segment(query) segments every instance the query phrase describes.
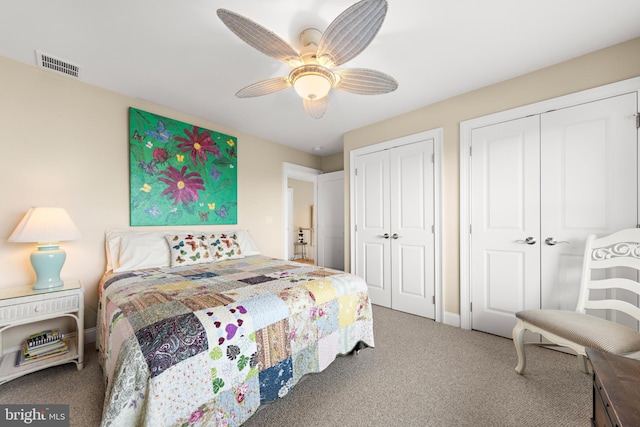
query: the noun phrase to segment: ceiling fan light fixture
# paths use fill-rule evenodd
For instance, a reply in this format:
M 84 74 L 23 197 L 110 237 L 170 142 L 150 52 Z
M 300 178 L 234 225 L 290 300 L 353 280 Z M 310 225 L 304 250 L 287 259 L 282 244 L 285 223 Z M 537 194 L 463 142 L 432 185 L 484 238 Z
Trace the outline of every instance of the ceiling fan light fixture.
M 334 85 L 336 81 L 335 75 L 328 68 L 313 64 L 306 64 L 295 69 L 290 73 L 289 78 L 290 82 L 300 97 L 311 101 L 323 98 L 328 94 L 330 90 Z
M 217 9 L 217 15 L 228 28 L 246 43 L 266 55 L 281 61 L 294 68 L 289 75 L 259 81 L 244 88 L 237 92 L 236 96 L 242 98 L 266 95 L 293 86 L 303 101 L 304 110 L 312 117 L 316 119 L 322 118 L 327 109 L 329 99 L 328 94 L 332 89 L 363 95 L 369 95 L 386 93 L 397 90 L 398 82 L 390 76 L 375 70 L 353 68 L 332 70 L 359 55 L 370 43 L 378 32 L 385 18 L 388 6 L 387 0 L 360 0 L 345 10 L 331 22 L 324 32 L 314 28 L 308 28 L 300 34 L 302 49 L 297 50 L 273 32 L 246 17 L 225 9 Z

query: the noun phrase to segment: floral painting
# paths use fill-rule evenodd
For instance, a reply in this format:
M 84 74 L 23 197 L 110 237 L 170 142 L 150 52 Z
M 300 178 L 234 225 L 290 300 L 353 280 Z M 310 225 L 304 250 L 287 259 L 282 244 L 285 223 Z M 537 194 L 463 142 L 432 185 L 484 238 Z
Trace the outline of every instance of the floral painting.
M 237 224 L 237 138 L 210 130 L 136 109 L 131 107 L 129 113 L 130 167 L 130 225 L 135 226 L 172 225 Z

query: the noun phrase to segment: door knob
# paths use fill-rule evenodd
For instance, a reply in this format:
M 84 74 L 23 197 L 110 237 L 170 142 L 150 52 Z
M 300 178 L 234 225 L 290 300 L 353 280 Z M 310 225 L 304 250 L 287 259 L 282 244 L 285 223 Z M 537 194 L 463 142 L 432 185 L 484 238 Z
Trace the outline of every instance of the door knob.
M 533 245 L 536 243 L 536 239 L 533 237 L 528 237 L 524 240 L 516 240 L 516 242 L 521 243 L 527 244 L 529 245 Z
M 399 237 L 400 236 L 396 233 L 394 233 L 391 237 L 394 239 L 398 239 Z
M 571 242 L 567 241 L 557 241 L 552 237 L 547 237 L 549 238 L 545 239 L 545 243 L 550 246 L 553 246 L 557 244 L 563 244 L 561 243 L 568 244 Z
M 381 235 L 377 237 L 381 237 L 385 239 L 389 239 L 390 236 L 389 233 L 385 233 L 384 235 Z

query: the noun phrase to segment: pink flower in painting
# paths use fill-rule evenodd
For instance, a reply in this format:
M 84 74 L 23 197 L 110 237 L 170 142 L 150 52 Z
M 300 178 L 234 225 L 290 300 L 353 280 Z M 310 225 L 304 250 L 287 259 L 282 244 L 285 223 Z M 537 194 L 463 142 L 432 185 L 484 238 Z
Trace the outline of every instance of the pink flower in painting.
M 193 424 L 200 420 L 203 417 L 204 413 L 203 409 L 202 408 L 198 408 L 196 411 L 192 412 L 192 413 L 189 418 L 189 423 Z
M 198 199 L 198 191 L 205 190 L 202 179 L 199 173 L 195 172 L 186 173 L 188 167 L 184 165 L 180 171 L 169 165 L 167 169 L 160 172 L 168 178 L 157 178 L 169 186 L 161 193 L 162 196 L 169 194 L 169 198 L 174 200 L 174 205 L 181 201 L 186 206 L 191 202 L 196 202 Z
M 181 141 L 177 146 L 183 153 L 190 152 L 190 156 L 193 163 L 195 165 L 199 162 L 203 167 L 208 158 L 208 152 L 213 154 L 216 158 L 221 158 L 221 152 L 215 143 L 211 138 L 209 131 L 205 131 L 199 134 L 199 129 L 197 126 L 193 126 L 193 130 L 184 129 L 185 133 L 188 137 L 175 136 L 174 139 Z
M 163 148 L 158 148 L 153 151 L 153 156 L 154 160 L 158 163 L 162 163 L 166 162 L 169 156 L 168 152 Z

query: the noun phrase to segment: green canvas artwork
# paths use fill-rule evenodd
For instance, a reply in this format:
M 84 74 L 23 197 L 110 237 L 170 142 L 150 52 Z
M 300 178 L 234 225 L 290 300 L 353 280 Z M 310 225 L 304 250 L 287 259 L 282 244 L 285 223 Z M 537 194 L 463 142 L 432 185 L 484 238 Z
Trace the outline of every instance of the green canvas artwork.
M 130 107 L 129 113 L 130 167 L 130 226 L 237 224 L 237 138 Z

